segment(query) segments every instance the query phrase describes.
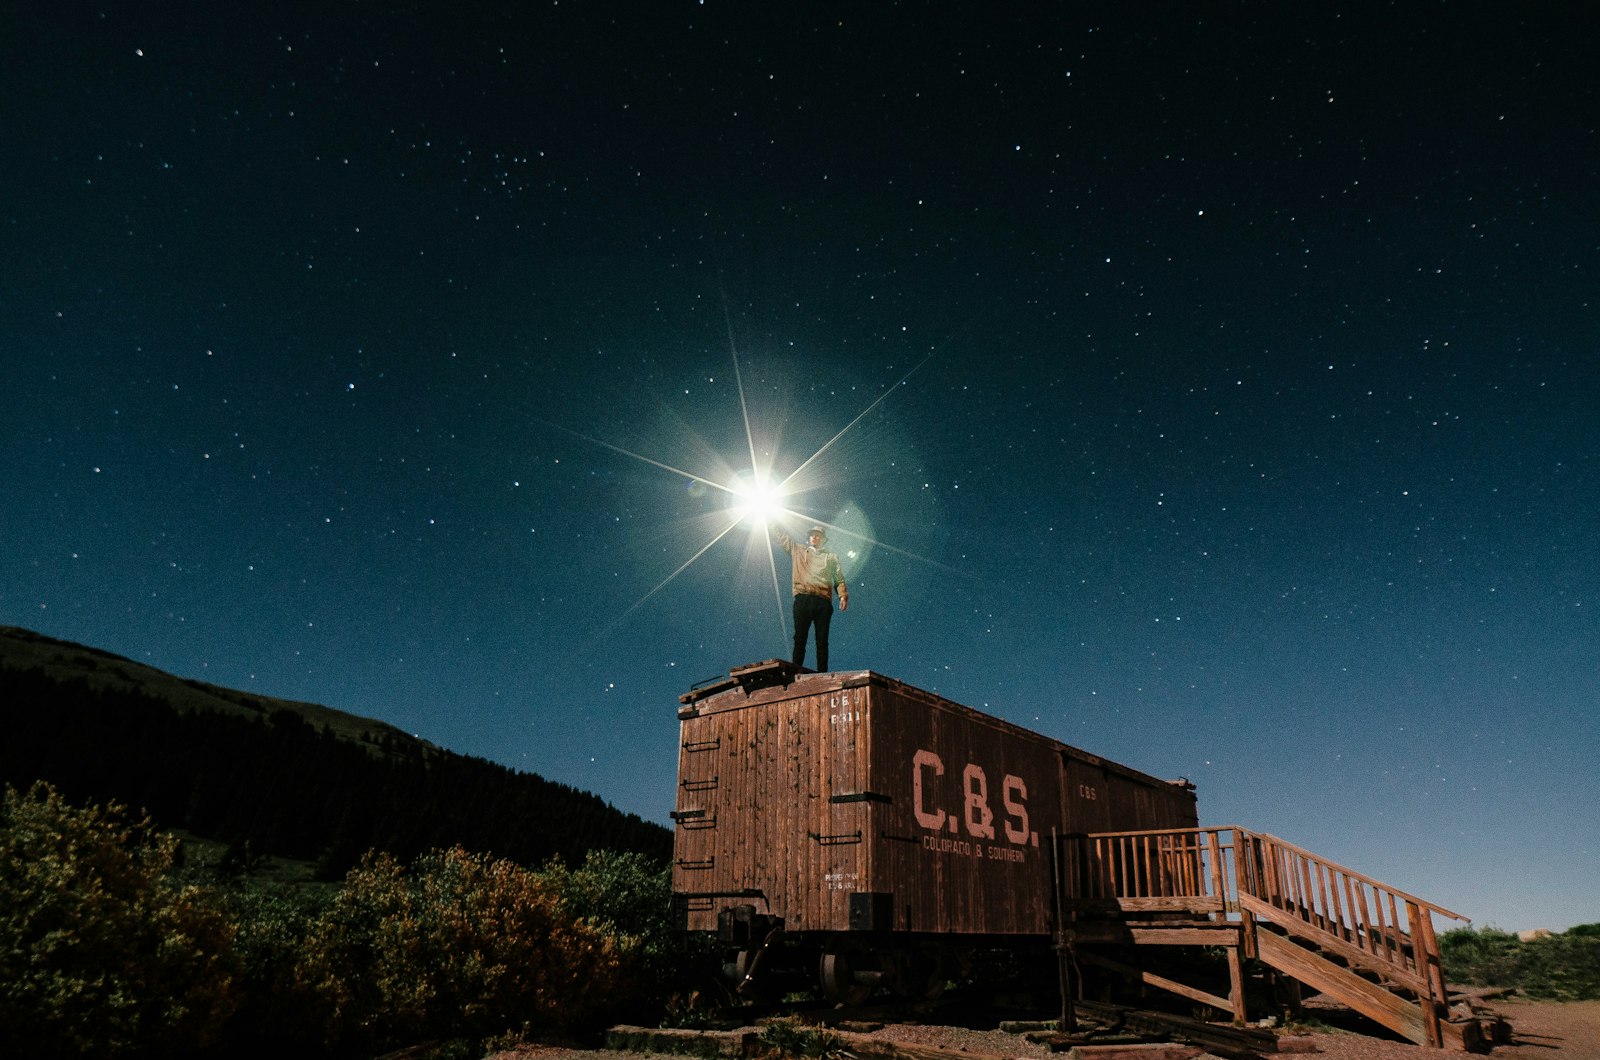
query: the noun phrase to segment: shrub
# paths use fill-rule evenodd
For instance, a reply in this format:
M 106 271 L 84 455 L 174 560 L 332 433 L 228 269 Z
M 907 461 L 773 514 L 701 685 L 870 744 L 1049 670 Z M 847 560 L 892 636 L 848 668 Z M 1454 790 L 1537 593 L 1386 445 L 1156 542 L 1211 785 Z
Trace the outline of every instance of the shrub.
M 549 863 L 538 875 L 556 888 L 563 902 L 575 914 L 618 935 L 631 935 L 652 951 L 665 952 L 671 945 L 670 903 L 671 887 L 669 868 L 638 853 L 603 850 L 591 850 L 580 867 L 571 870 L 558 862 Z
M 1447 978 L 1456 981 L 1473 983 L 1477 985 L 1511 985 L 1504 980 L 1509 973 L 1508 958 L 1520 944 L 1516 936 L 1493 928 L 1478 930 L 1470 928 L 1459 928 L 1447 932 L 1439 937 L 1441 958 Z
M 627 1012 L 630 1020 L 649 1020 L 648 1008 L 663 1012 L 670 993 L 684 988 L 682 940 L 671 924 L 671 868 L 637 853 L 598 850 L 589 852 L 581 865 L 574 869 L 552 861 L 538 875 L 557 892 L 569 913 L 611 938 L 621 962 L 621 982 L 611 1001 L 608 1013 Z
M 616 987 L 620 964 L 614 940 L 565 913 L 554 890 L 534 874 L 511 863 L 456 849 L 421 856 L 407 873 L 390 854 L 369 854 L 347 875 L 344 888 L 312 927 L 298 973 L 301 985 L 321 997 L 328 1044 L 371 1049 L 435 1038 L 485 1039 L 509 1032 L 532 1035 L 564 1032 L 587 1019 Z
M 1447 977 L 1454 981 L 1483 985 L 1514 987 L 1530 997 L 1554 1000 L 1586 1000 L 1600 998 L 1600 935 L 1590 933 L 1588 924 L 1561 934 L 1524 941 L 1508 933 L 1492 929 L 1477 931 L 1467 928 L 1454 930 L 1440 937 L 1441 954 Z
M 258 1055 L 268 1055 L 288 1049 L 299 1055 L 321 1046 L 328 1008 L 299 973 L 313 925 L 332 900 L 332 891 L 322 886 L 267 884 L 246 880 L 222 890 L 223 899 L 236 924 L 235 952 L 237 956 L 239 1008 L 224 1032 L 236 1049 L 247 1045 Z
M 615 939 L 620 948 L 632 956 L 654 962 L 666 959 L 674 952 L 677 938 L 670 919 L 671 889 L 670 869 L 638 853 L 597 850 L 589 852 L 581 866 L 572 870 L 554 861 L 538 872 L 539 877 L 556 891 L 567 911 Z
M 122 806 L 73 808 L 49 785 L 37 783 L 23 796 L 7 785 L 0 814 L 0 1056 L 169 1055 L 211 1044 L 234 1005 L 231 922 L 200 889 L 171 881 L 177 841 L 156 831 L 148 818 L 131 820 Z

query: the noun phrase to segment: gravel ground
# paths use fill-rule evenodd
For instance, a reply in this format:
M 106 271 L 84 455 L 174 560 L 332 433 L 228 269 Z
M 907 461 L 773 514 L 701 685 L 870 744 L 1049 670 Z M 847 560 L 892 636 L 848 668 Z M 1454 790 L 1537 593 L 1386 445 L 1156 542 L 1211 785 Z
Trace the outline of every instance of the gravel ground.
M 1486 1006 L 1510 1022 L 1514 1032 L 1514 1044 L 1493 1047 L 1490 1060 L 1600 1060 L 1600 1001 L 1558 1003 L 1509 1000 L 1497 1000 Z M 1423 1060 L 1441 1054 L 1407 1043 L 1351 1033 L 1309 1035 L 1326 1060 Z
M 1490 1060 L 1600 1060 L 1600 1001 L 1562 1003 L 1498 1000 L 1488 1006 L 1513 1024 L 1515 1043 L 1493 1048 Z M 964 1050 L 968 1052 L 1039 1060 L 1052 1055 L 1048 1049 L 1011 1033 L 916 1024 L 892 1024 L 870 1033 L 872 1037 L 903 1043 Z M 1303 1035 L 1324 1060 L 1422 1060 L 1447 1055 L 1404 1042 L 1344 1031 Z M 489 1060 L 683 1060 L 661 1054 L 635 1053 L 605 1050 L 580 1050 L 528 1044 L 514 1050 L 494 1054 Z

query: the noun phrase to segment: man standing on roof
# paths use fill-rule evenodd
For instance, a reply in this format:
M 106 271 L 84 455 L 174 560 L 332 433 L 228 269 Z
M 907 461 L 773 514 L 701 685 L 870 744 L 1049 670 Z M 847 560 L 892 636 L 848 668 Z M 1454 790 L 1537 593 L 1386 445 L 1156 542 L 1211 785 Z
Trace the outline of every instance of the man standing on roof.
M 812 526 L 808 532 L 808 545 L 799 545 L 779 529 L 774 531 L 777 544 L 792 557 L 794 640 L 792 661 L 797 668 L 803 665 L 809 630 L 814 624 L 816 631 L 817 672 L 828 671 L 829 629 L 833 612 L 832 598 L 837 587 L 840 612 L 848 609 L 848 588 L 844 581 L 837 556 L 823 548 L 826 534 L 821 526 Z

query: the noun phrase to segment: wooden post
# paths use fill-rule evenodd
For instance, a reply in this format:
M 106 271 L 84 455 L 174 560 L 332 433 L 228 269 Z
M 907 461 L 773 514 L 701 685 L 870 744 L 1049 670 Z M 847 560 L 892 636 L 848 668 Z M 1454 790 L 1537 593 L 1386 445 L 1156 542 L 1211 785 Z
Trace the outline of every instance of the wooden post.
M 1298 979 L 1269 967 L 1267 971 L 1274 995 L 1280 1005 L 1285 1021 L 1299 1020 L 1303 1014 L 1301 985 Z
M 1057 834 L 1052 827 L 1050 839 L 1053 893 L 1055 912 L 1055 947 L 1058 965 L 1058 983 L 1061 999 L 1061 1007 L 1058 1025 L 1058 1032 L 1067 1033 L 1076 1030 L 1075 1008 L 1073 1003 L 1072 958 L 1072 931 L 1066 910 L 1068 882 L 1074 869 L 1076 846 L 1068 837 Z M 1076 910 L 1070 916 L 1076 919 Z
M 1227 906 L 1228 896 L 1222 872 L 1223 856 L 1218 834 L 1215 830 L 1207 830 L 1206 837 L 1209 859 L 1209 870 L 1210 884 L 1213 896 L 1221 900 L 1222 908 L 1218 914 L 1218 919 L 1226 920 L 1227 916 Z M 1236 864 L 1239 852 L 1235 849 Z
M 1425 1033 L 1429 1046 L 1443 1047 L 1443 1033 L 1440 1023 L 1439 1011 L 1446 995 L 1442 983 L 1442 967 L 1437 955 L 1437 944 L 1432 932 L 1431 911 L 1425 911 L 1416 903 L 1407 900 L 1405 907 L 1412 940 L 1413 958 L 1427 986 L 1426 993 L 1419 997 Z
M 1394 892 L 1386 890 L 1384 896 L 1387 901 L 1390 923 L 1393 935 L 1390 946 L 1390 961 L 1398 961 L 1403 968 L 1405 964 L 1404 946 L 1400 933 L 1400 920 L 1397 910 Z M 1412 957 L 1413 971 L 1421 971 L 1416 965 L 1416 953 L 1413 945 Z
M 1280 857 L 1276 844 L 1265 838 L 1260 838 L 1262 856 L 1264 893 L 1259 896 L 1281 910 L 1288 907 L 1285 885 L 1282 878 Z
M 1357 881 L 1355 885 L 1360 919 L 1360 931 L 1365 940 L 1364 945 L 1368 952 L 1376 955 L 1378 946 L 1382 939 L 1381 926 L 1375 930 L 1372 917 L 1367 904 L 1367 894 L 1368 886 L 1365 882 Z M 1379 918 L 1381 921 L 1381 907 L 1379 907 Z M 1374 906 L 1378 903 L 1374 895 Z
M 1265 884 L 1265 868 L 1260 838 L 1241 829 L 1235 829 L 1233 833 L 1234 855 L 1234 898 L 1236 902 L 1245 894 L 1263 900 L 1270 900 L 1268 889 Z M 1258 953 L 1255 916 L 1244 908 L 1241 900 L 1239 908 L 1244 956 L 1254 959 Z
M 1061 994 L 1061 1007 L 1058 1025 L 1058 1030 L 1063 1033 L 1071 1033 L 1077 1030 L 1074 999 L 1074 986 L 1071 968 L 1073 962 L 1069 946 L 1062 945 L 1057 947 L 1058 975 Z
M 1234 1020 L 1241 1025 L 1248 1024 L 1242 968 L 1239 945 L 1235 944 L 1227 948 L 1230 980 L 1230 1000 Z

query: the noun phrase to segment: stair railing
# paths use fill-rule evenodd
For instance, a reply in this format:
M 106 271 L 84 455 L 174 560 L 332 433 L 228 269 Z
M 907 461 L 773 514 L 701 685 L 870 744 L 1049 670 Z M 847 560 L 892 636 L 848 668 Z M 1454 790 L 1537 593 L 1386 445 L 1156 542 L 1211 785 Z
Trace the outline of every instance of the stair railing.
M 1081 909 L 1097 907 L 1124 911 L 1174 911 L 1215 912 L 1236 911 L 1233 828 L 1185 829 L 1067 835 L 1062 845 L 1062 878 L 1068 904 Z
M 1273 836 L 1239 831 L 1240 908 L 1339 954 L 1354 965 L 1389 974 L 1431 999 L 1442 1002 L 1446 997 L 1441 958 L 1432 915 L 1467 922 L 1466 917 L 1323 858 Z
M 1466 922 L 1464 916 L 1368 877 L 1275 837 L 1232 826 L 1070 835 L 1063 842 L 1061 879 L 1066 890 L 1064 908 L 1080 914 L 1097 909 L 1128 913 L 1182 912 L 1243 921 L 1245 950 L 1253 956 L 1256 921 L 1267 921 L 1358 966 L 1390 978 L 1430 1000 L 1442 1002 L 1446 995 L 1433 914 Z

